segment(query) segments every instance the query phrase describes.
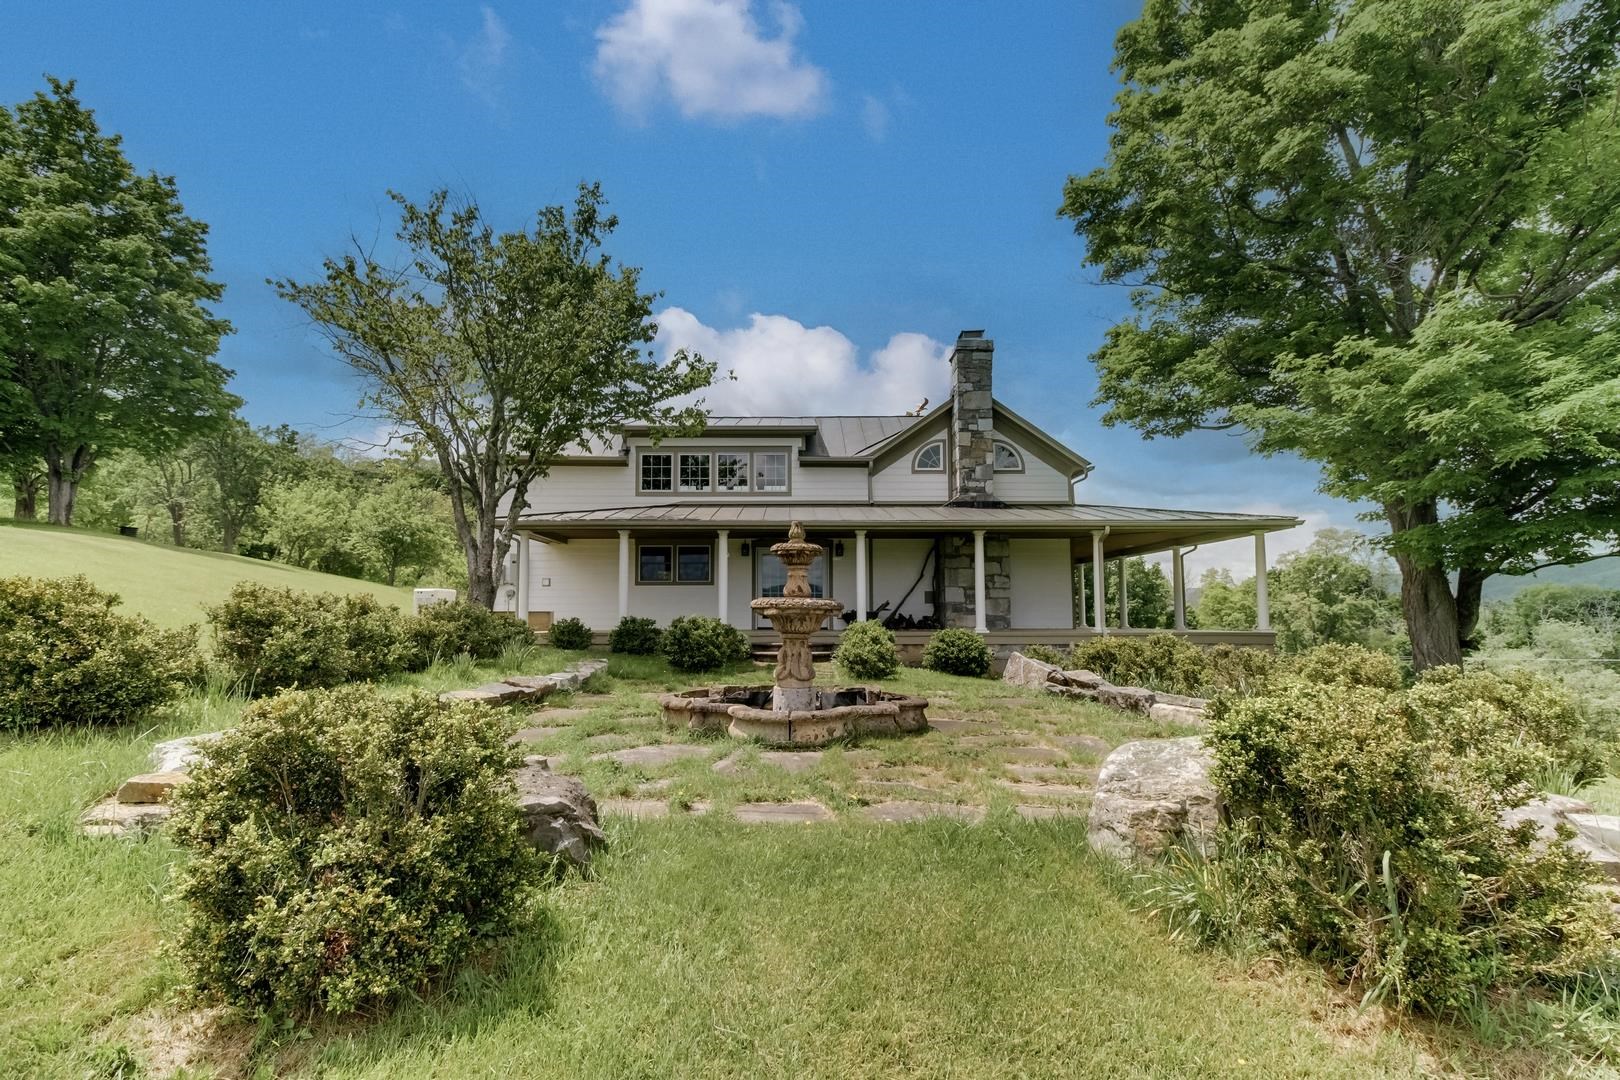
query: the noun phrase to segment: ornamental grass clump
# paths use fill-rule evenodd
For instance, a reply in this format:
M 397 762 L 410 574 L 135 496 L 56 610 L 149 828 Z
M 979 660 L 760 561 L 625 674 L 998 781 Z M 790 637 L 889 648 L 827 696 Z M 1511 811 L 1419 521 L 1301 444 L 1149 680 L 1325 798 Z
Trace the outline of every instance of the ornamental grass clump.
M 503 713 L 472 703 L 441 703 L 424 691 L 390 699 L 368 686 L 317 691 L 289 691 L 247 706 L 239 726 L 210 746 L 207 760 L 178 791 L 171 835 L 190 856 L 179 875 L 178 898 L 186 908 L 176 950 L 198 993 L 253 1010 L 286 1014 L 346 1013 L 415 989 L 461 962 L 475 947 L 514 928 L 544 867 L 525 840 L 509 772 L 517 762 Z
M 1215 760 L 1212 778 L 1224 799 L 1229 834 L 1217 852 L 1225 877 L 1241 890 L 1250 927 L 1273 945 L 1322 964 L 1371 999 L 1438 1014 L 1468 1008 L 1490 992 L 1576 978 L 1614 961 L 1616 924 L 1591 863 L 1563 843 L 1538 843 L 1532 826 L 1509 827 L 1500 814 L 1531 799 L 1536 777 L 1552 767 L 1590 771 L 1592 750 L 1586 725 L 1572 701 L 1530 681 L 1438 668 L 1408 690 L 1278 677 L 1253 697 L 1219 697 L 1212 705 L 1208 738 Z
M 86 577 L 51 579 L 16 577 L 0 579 L 0 730 L 79 724 L 119 724 L 135 719 L 176 698 L 188 683 L 201 677 L 194 629 L 162 631 L 142 617 L 116 614 L 117 596 L 94 588 Z
M 882 623 L 874 620 L 856 622 L 844 631 L 833 658 L 838 667 L 851 677 L 859 679 L 884 679 L 893 677 L 899 670 L 900 663 L 895 637 Z
M 992 659 L 989 647 L 978 634 L 968 629 L 959 627 L 942 629 L 932 634 L 926 643 L 922 655 L 922 664 L 926 668 L 948 674 L 972 677 L 983 677 L 991 671 Z

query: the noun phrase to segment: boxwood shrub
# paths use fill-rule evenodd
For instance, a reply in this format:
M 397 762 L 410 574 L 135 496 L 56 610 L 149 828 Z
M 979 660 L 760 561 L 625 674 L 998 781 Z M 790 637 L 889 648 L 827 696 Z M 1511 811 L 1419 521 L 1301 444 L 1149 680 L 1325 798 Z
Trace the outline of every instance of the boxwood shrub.
M 609 635 L 609 647 L 612 652 L 633 655 L 653 655 L 658 653 L 662 632 L 654 619 L 645 617 L 624 616 Z
M 669 624 L 662 637 L 661 650 L 671 666 L 677 670 L 689 672 L 715 671 L 747 659 L 750 654 L 749 642 L 741 631 L 713 616 L 679 616 Z
M 923 667 L 948 674 L 975 677 L 983 677 L 991 671 L 992 657 L 988 646 L 978 634 L 966 628 L 946 628 L 932 634 L 925 645 L 922 655 Z
M 427 606 L 408 622 L 407 634 L 412 648 L 411 667 L 424 667 L 437 660 L 448 660 L 465 653 L 479 660 L 494 660 L 509 646 L 533 643 L 533 633 L 509 613 L 496 612 L 465 600 Z
M 194 628 L 166 631 L 139 617 L 115 613 L 118 596 L 98 590 L 83 576 L 52 579 L 17 577 L 0 579 L 0 728 L 13 729 L 74 724 L 115 724 L 132 720 L 173 699 L 200 673 Z
M 216 658 L 249 693 L 264 694 L 291 687 L 329 687 L 359 679 L 379 678 L 425 664 L 426 660 L 407 638 L 406 616 L 368 595 L 317 594 L 244 582 L 236 584 L 224 602 L 207 612 L 214 631 Z
M 549 632 L 549 641 L 555 648 L 566 650 L 585 650 L 591 647 L 594 632 L 578 617 L 568 617 L 554 621 Z
M 834 661 L 848 676 L 859 679 L 884 679 L 892 677 L 898 672 L 900 664 L 895 637 L 882 623 L 874 620 L 856 622 L 845 630 L 834 655 Z
M 249 1009 L 287 1014 L 344 1013 L 412 990 L 462 961 L 477 944 L 512 929 L 543 866 L 526 842 L 509 775 L 516 758 L 502 712 L 466 703 L 444 704 L 422 691 L 386 698 L 369 686 L 288 692 L 249 705 L 236 728 L 211 745 L 207 760 L 178 791 L 171 835 L 191 856 L 180 872 L 178 894 L 186 909 L 176 950 L 197 991 Z

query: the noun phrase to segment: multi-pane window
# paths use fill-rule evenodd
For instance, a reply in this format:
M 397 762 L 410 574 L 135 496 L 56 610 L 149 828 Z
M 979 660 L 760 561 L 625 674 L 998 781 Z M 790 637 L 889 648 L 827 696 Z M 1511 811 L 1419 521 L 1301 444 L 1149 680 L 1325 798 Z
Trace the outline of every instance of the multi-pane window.
M 638 549 L 638 584 L 712 584 L 712 547 L 707 544 L 641 544 Z
M 914 458 L 913 467 L 915 471 L 943 471 L 943 462 L 944 446 L 943 442 L 932 442 L 920 449 Z
M 1023 461 L 1017 450 L 1007 443 L 997 442 L 994 446 L 993 467 L 996 472 L 1018 472 L 1023 470 Z
M 784 492 L 788 490 L 788 454 L 780 452 L 762 452 L 753 455 L 756 490 L 762 492 Z
M 679 458 L 679 490 L 683 492 L 701 492 L 711 490 L 711 456 L 707 453 L 680 453 Z
M 673 486 L 673 455 L 668 453 L 643 453 L 640 458 L 640 473 L 639 482 L 641 491 L 671 491 Z
M 732 453 L 722 452 L 715 454 L 716 486 L 719 491 L 737 491 L 746 492 L 749 488 L 749 455 L 745 453 Z

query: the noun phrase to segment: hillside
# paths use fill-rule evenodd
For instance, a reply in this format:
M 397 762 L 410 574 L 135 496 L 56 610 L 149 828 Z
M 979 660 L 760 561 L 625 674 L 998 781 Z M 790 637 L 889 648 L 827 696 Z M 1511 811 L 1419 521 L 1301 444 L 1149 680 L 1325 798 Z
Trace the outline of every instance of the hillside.
M 168 547 L 135 539 L 75 529 L 0 521 L 0 577 L 20 575 L 50 577 L 83 574 L 99 587 L 120 595 L 123 610 L 142 614 L 164 627 L 203 622 L 203 607 L 220 602 L 237 582 L 248 581 L 315 592 L 369 593 L 386 602 L 408 609 L 411 597 L 409 590 L 223 553 Z
M 1553 583 L 1567 585 L 1587 585 L 1620 590 L 1620 557 L 1608 557 L 1577 565 L 1551 567 L 1531 575 L 1517 576 L 1496 575 L 1486 581 L 1485 599 L 1508 599 L 1521 590 L 1532 585 Z

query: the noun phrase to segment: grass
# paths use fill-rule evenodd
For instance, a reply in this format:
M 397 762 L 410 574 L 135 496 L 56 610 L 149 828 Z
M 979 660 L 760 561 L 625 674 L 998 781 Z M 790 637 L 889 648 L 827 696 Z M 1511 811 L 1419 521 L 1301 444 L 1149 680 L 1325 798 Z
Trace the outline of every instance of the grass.
M 655 692 L 692 683 L 655 661 L 620 657 L 581 694 L 547 703 L 575 710 L 570 728 L 536 745 L 604 797 L 670 781 L 660 796 L 678 805 L 708 801 L 711 812 L 644 822 L 608 815 L 609 847 L 590 874 L 539 894 L 531 926 L 439 985 L 379 1016 L 304 1029 L 259 1029 L 239 1019 L 197 1024 L 198 1037 L 176 1035 L 191 1012 L 177 992 L 183 977 L 159 947 L 179 916 L 166 894 L 179 852 L 161 835 L 139 843 L 82 838 L 72 825 L 79 810 L 142 766 L 153 741 L 231 724 L 242 702 L 199 692 L 144 728 L 0 736 L 0 1059 L 14 1076 L 117 1076 L 119 1062 L 138 1062 L 154 1077 L 181 1063 L 180 1045 L 197 1049 L 185 1075 L 652 1077 L 1354 1077 L 1527 1072 L 1482 1048 L 1365 1015 L 1307 971 L 1190 949 L 1141 912 L 1131 880 L 1086 848 L 1084 817 L 1024 821 L 995 782 L 1019 736 L 1089 734 L 1110 743 L 1159 731 L 1143 719 L 987 682 L 906 670 L 891 684 L 933 696 L 938 714 L 997 720 L 1005 737 L 965 744 L 942 733 L 837 746 L 808 774 L 763 767 L 722 776 L 709 767 L 737 747 L 717 739 L 707 757 L 648 770 L 589 760 L 600 747 L 690 739 L 657 726 Z M 904 769 L 946 800 L 980 801 L 990 809 L 983 824 L 876 825 L 860 818 L 863 773 Z M 476 668 L 444 664 L 388 685 L 448 689 L 516 670 L 547 672 L 580 655 L 537 649 Z M 741 826 L 723 811 L 737 800 L 817 797 L 840 815 L 818 826 Z M 1078 748 L 1064 768 L 1085 772 L 1100 752 Z
M 164 628 L 202 622 L 204 606 L 220 603 L 235 584 L 244 581 L 317 592 L 369 593 L 388 603 L 409 608 L 410 590 L 235 555 L 169 546 L 136 539 L 78 529 L 0 520 L 0 577 L 17 576 L 51 577 L 82 574 L 98 587 L 119 594 L 124 612 L 142 614 Z

